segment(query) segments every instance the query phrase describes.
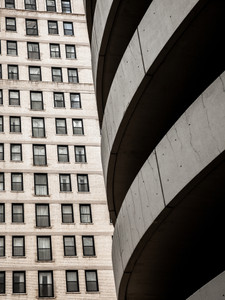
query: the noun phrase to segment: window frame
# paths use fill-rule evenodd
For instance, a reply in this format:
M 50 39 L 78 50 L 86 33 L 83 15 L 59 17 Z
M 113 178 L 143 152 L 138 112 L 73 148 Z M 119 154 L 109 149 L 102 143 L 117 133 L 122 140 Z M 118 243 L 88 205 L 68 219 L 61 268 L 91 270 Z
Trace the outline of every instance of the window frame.
M 46 166 L 47 164 L 47 158 L 46 145 L 44 144 L 34 144 L 32 145 L 33 151 L 33 165 L 36 166 Z M 35 155 L 35 147 L 43 147 L 44 151 L 44 155 Z M 44 163 L 42 164 L 38 163 L 40 164 L 36 163 L 35 158 L 38 157 L 39 157 L 42 156 L 40 157 L 44 156 Z
M 5 0 L 5 8 L 10 9 L 15 9 L 15 0 L 11 0 L 12 5 L 10 8 L 10 2 L 9 4 L 10 0 Z
M 8 79 L 11 80 L 19 80 L 19 70 L 18 65 L 10 65 L 12 64 L 6 66 L 8 66 Z M 15 68 L 14 70 L 17 72 L 12 71 L 14 72 L 10 72 L 10 68 Z
M 77 135 L 81 136 L 79 135 L 84 135 L 84 128 L 83 119 L 77 119 L 73 118 L 72 121 L 72 127 L 73 135 Z M 74 123 L 75 122 L 80 122 L 81 124 L 82 125 L 78 127 L 76 126 L 75 128 Z M 79 128 L 79 131 L 76 132 L 76 128 L 78 130 Z
M 9 105 L 12 106 L 20 106 L 20 91 L 18 90 L 11 90 L 11 88 L 8 92 L 9 100 Z M 11 97 L 11 93 L 16 93 L 17 91 L 18 98 L 13 98 Z M 12 99 L 17 99 L 18 103 L 17 104 L 13 103 L 11 103 Z
M 11 207 L 12 217 L 11 215 L 12 219 L 12 223 L 24 223 L 24 204 L 22 203 L 12 203 Z M 22 208 L 22 213 L 20 214 L 14 212 L 14 208 L 17 206 L 21 206 Z M 20 215 L 22 216 L 21 221 L 18 221 L 14 220 L 15 216 L 16 215 Z
M 58 35 L 59 33 L 58 26 L 58 22 L 54 20 L 49 20 L 48 23 L 48 34 L 51 35 Z M 49 26 L 51 23 L 56 25 L 56 27 L 54 29 L 55 32 L 51 32 L 53 31 L 52 28 L 49 27 Z
M 65 47 L 66 59 L 77 59 L 76 50 L 76 46 L 73 44 L 65 44 Z M 68 51 L 68 47 L 72 47 L 74 48 L 74 52 L 73 52 L 72 52 Z M 73 56 L 72 58 L 73 54 L 74 53 L 74 58 Z
M 26 272 L 24 271 L 13 271 L 13 277 L 12 275 L 13 285 L 12 283 L 13 290 L 13 294 L 25 294 L 26 292 Z M 16 274 L 19 273 L 23 273 L 24 278 L 23 285 L 23 291 L 16 292 L 15 289 L 15 274 Z
M 41 271 L 43 270 L 38 270 L 38 296 L 39 298 L 48 297 L 54 297 L 54 282 L 53 271 L 49 270 L 47 270 Z M 51 275 L 51 295 L 41 295 L 41 290 L 40 275 L 42 273 L 47 273 L 45 274 L 50 273 Z
M 53 92 L 54 104 L 54 108 L 65 108 L 65 102 L 64 93 L 62 92 Z M 61 95 L 62 96 L 62 100 L 57 100 L 56 97 L 57 95 Z M 61 106 L 57 104 L 59 103 L 63 104 Z
M 0 89 L 0 105 L 3 105 L 3 91 L 4 90 Z M 1 77 L 0 76 L 0 78 L 1 78 Z
M 16 116 L 10 116 L 10 120 L 9 118 L 10 124 L 10 133 L 20 133 L 22 132 L 21 123 L 21 117 L 19 116 L 20 117 Z M 12 124 L 12 122 L 13 118 L 19 120 L 19 125 Z M 18 128 L 18 132 L 17 130 L 12 130 L 16 128 L 17 128 Z
M 87 163 L 86 147 L 84 146 L 82 146 L 78 145 L 80 146 L 75 145 L 74 147 L 75 161 L 77 163 Z M 77 154 L 76 151 L 78 148 L 82 148 L 84 150 L 84 154 Z
M 6 31 L 16 31 L 17 30 L 16 27 L 17 27 L 16 24 L 16 18 L 10 17 L 6 17 L 5 20 Z M 14 20 L 14 25 L 8 25 L 7 22 L 8 21 L 10 20 Z
M 40 50 L 39 43 L 37 42 L 27 42 L 27 55 L 28 59 L 35 60 L 40 60 Z M 29 46 L 35 46 L 33 45 L 37 46 L 37 51 L 31 51 L 29 50 Z
M 31 118 L 32 134 L 32 138 L 44 138 L 46 137 L 45 126 L 45 119 L 42 117 L 33 117 Z M 42 120 L 43 127 L 34 127 L 33 123 L 35 119 L 36 121 L 37 119 L 40 120 Z M 43 131 L 43 135 L 39 135 L 39 130 L 37 130 L 38 134 L 36 135 L 35 131 L 36 132 L 34 129 L 38 128 L 36 129 L 41 128 Z
M 81 101 L 81 97 L 80 93 L 70 93 L 70 103 L 71 109 L 78 109 L 82 108 Z M 79 100 L 80 101 L 76 101 L 72 100 L 73 96 L 78 96 Z M 73 105 L 75 102 L 75 104 L 79 103 L 79 105 Z
M 65 36 L 74 36 L 74 31 L 73 22 L 63 22 L 63 31 Z M 65 26 L 66 24 L 70 24 L 71 25 L 71 29 L 66 29 Z M 71 34 L 66 34 L 69 33 Z
M 67 125 L 66 118 L 56 118 L 55 121 L 56 130 L 56 134 L 63 135 L 67 135 Z M 59 121 L 60 120 L 64 120 L 65 121 L 64 124 L 65 122 L 65 127 L 57 126 L 57 121 Z M 60 133 L 58 132 L 59 128 L 65 128 L 65 133 Z
M 5 271 L 0 271 L 0 275 L 4 275 L 1 277 L 3 278 L 2 283 L 0 279 L 0 294 L 5 294 L 5 292 L 6 288 L 5 290 L 6 284 L 5 275 Z
M 71 177 L 71 175 L 69 174 L 59 174 L 59 178 L 60 192 L 72 192 Z M 66 182 L 67 183 L 62 182 L 63 176 L 67 177 L 66 178 L 67 181 L 69 179 L 68 183 Z M 66 188 L 64 188 L 64 185 L 66 185 Z
M 97 292 L 99 291 L 99 287 L 98 278 L 97 270 L 85 270 L 85 278 L 86 292 Z M 94 272 L 95 273 L 96 281 L 91 281 L 91 282 L 95 282 L 96 284 L 96 289 L 89 289 L 88 286 L 88 282 L 90 282 L 90 281 L 87 280 L 87 274 L 91 272 Z
M 0 209 L 2 206 L 2 214 L 0 211 L 0 223 L 5 223 L 5 203 L 0 203 Z
M 0 143 L 0 161 L 4 161 L 4 143 Z
M 26 1 L 28 0 L 24 0 L 24 6 L 25 10 L 37 10 L 37 7 L 36 0 L 31 0 L 35 3 L 29 4 L 27 4 Z
M 41 235 L 43 236 L 38 235 L 36 238 L 37 248 L 37 260 L 40 261 L 52 261 L 52 247 L 51 236 L 49 235 L 43 235 L 45 236 Z M 40 248 L 39 245 L 39 239 L 41 239 L 42 238 L 48 238 L 49 240 L 49 242 L 50 248 Z M 49 253 L 48 253 L 50 258 L 48 259 L 41 259 L 40 256 L 40 250 L 43 249 L 48 249 Z
M 2 247 L 0 244 L 0 257 L 5 257 L 5 247 L 6 245 L 5 240 L 5 236 L 1 235 L 0 238 L 1 241 L 2 239 L 2 245 L 3 243 Z M 1 254 L 2 252 L 2 256 Z
M 53 58 L 61 58 L 60 44 L 54 43 L 50 43 L 49 45 L 50 53 L 50 57 Z M 58 47 L 57 51 L 53 51 L 52 46 L 56 46 Z M 58 56 L 56 55 L 54 54 L 58 54 Z
M 49 196 L 48 178 L 48 174 L 46 173 L 34 173 L 34 190 L 35 196 Z M 46 180 L 46 184 L 45 185 L 43 184 L 37 184 L 36 181 L 36 177 L 39 176 L 45 176 Z M 37 187 L 39 186 L 43 186 L 45 187 L 46 185 L 46 194 L 37 194 Z
M 82 238 L 82 244 L 83 256 L 86 257 L 92 257 L 96 256 L 95 245 L 94 236 L 92 235 L 83 235 Z M 84 240 L 87 239 L 91 240 L 92 245 L 91 246 L 89 245 L 90 246 L 85 245 Z M 91 254 L 88 254 L 89 251 L 91 251 Z
M 12 173 L 11 174 L 11 191 L 17 191 L 15 192 L 22 191 L 23 191 L 23 173 L 19 172 L 14 172 Z M 13 182 L 13 177 L 14 175 L 18 175 L 16 176 L 20 175 L 21 181 L 19 182 Z M 14 184 L 16 183 L 20 183 L 20 187 L 22 188 L 19 189 L 15 189 L 13 188 L 13 184 Z
M 65 273 L 66 277 L 66 289 L 67 293 L 73 293 L 81 291 L 79 289 L 79 283 L 78 270 L 67 270 L 65 271 L 66 275 Z M 76 275 L 76 279 L 78 280 L 74 281 L 69 281 L 68 278 L 68 274 L 71 273 L 75 273 Z M 69 283 L 75 283 L 76 288 L 73 288 L 71 291 L 71 288 L 69 288 Z
M 69 68 L 67 69 L 68 75 L 68 83 L 79 83 L 78 69 L 76 68 Z M 75 76 L 70 74 L 71 71 L 75 71 L 76 75 Z
M 4 191 L 5 189 L 5 176 L 4 172 L 0 172 L 0 185 L 1 187 L 1 183 L 3 188 L 1 189 L 0 190 L 0 191 Z M 1 178 L 2 176 L 2 180 Z
M 61 209 L 62 219 L 62 223 L 65 224 L 74 224 L 74 215 L 73 208 L 73 204 L 61 204 Z M 63 211 L 63 207 L 71 207 L 71 214 L 66 214 L 67 215 L 71 215 L 71 222 L 65 222 L 65 214 Z
M 32 91 L 34 90 L 30 91 L 30 106 L 31 110 L 40 111 L 44 109 L 43 99 L 43 95 L 42 91 Z M 33 95 L 36 94 L 40 94 L 41 96 L 41 101 L 32 100 L 32 95 Z M 41 109 L 34 109 L 33 107 L 33 103 L 37 103 L 35 102 L 40 103 L 41 103 Z
M 0 116 L 0 132 L 4 132 L 4 117 L 2 116 Z
M 17 41 L 6 40 L 8 41 L 6 41 L 7 43 L 6 42 L 7 50 L 7 55 L 13 56 L 17 56 L 18 54 Z M 15 48 L 11 48 L 11 45 L 9 48 L 9 44 L 12 43 L 15 45 Z M 10 53 L 9 50 L 14 51 L 15 51 L 14 53 Z
M 52 75 L 52 82 L 63 82 L 62 68 L 60 67 L 51 67 Z M 60 75 L 56 75 L 55 76 L 54 71 L 60 71 Z
M 71 1 L 69 0 L 61 0 L 61 7 L 62 13 L 72 13 Z M 67 3 L 65 2 L 69 3 L 69 6 L 68 6 L 63 3 Z
M 19 235 L 13 235 L 12 238 L 12 256 L 15 257 L 25 257 L 25 236 Z M 14 245 L 15 243 L 15 239 L 17 238 L 21 238 L 22 240 L 22 246 L 16 246 Z M 17 254 L 16 256 L 15 251 L 16 247 L 18 247 L 22 248 L 22 254 L 20 255 Z
M 22 144 L 17 144 L 11 143 L 10 146 L 10 161 L 12 161 L 21 162 L 22 160 Z M 15 155 L 15 154 L 15 152 L 12 152 L 13 145 L 14 146 L 18 146 L 20 147 L 20 151 L 18 152 L 16 152 L 16 155 L 19 155 L 20 156 L 20 160 L 17 160 L 13 159 L 13 155 Z
M 40 35 L 38 33 L 38 20 L 36 19 L 25 19 L 26 35 L 32 36 L 36 36 Z M 28 22 L 33 22 L 35 23 L 35 27 L 28 27 Z
M 29 80 L 35 82 L 37 82 L 42 81 L 42 76 L 41 67 L 39 66 L 28 66 L 29 74 Z M 38 76 L 39 74 L 39 78 L 37 79 L 36 80 L 34 76 L 36 75 L 37 77 L 37 74 L 31 74 L 31 70 L 33 67 L 33 69 L 35 68 L 41 71 L 39 72 Z
M 78 192 L 90 192 L 89 180 L 88 175 L 89 174 L 77 174 L 77 182 Z M 86 178 L 86 182 L 84 184 L 83 182 L 83 187 L 84 185 L 88 188 L 86 189 L 85 187 L 85 190 L 81 190 L 84 189 L 80 187 L 82 186 L 80 182 L 79 184 L 79 177 L 80 177 L 82 176 Z
M 50 211 L 50 209 L 49 204 L 43 203 L 36 203 L 35 206 L 35 211 L 36 223 L 36 227 L 44 228 L 49 227 L 51 226 Z M 46 216 L 47 216 L 48 224 L 49 225 L 45 226 L 38 225 L 38 217 L 40 216 L 44 216 L 46 215 L 38 215 L 38 206 L 42 206 L 47 207 L 48 214 Z
M 48 2 L 49 0 L 46 0 L 46 11 L 48 11 L 48 12 L 56 12 L 56 3 L 55 0 L 52 0 L 52 1 L 54 1 L 54 6 L 50 6 L 50 5 L 48 5 Z M 54 10 L 48 9 L 49 7 L 54 7 Z M 51 0 L 50 0 L 51 1 Z
M 57 145 L 57 152 L 58 162 L 61 163 L 65 163 L 70 162 L 69 154 L 69 150 L 68 145 Z M 61 155 L 63 157 L 66 155 L 64 154 L 60 154 L 59 151 L 60 147 L 63 147 L 67 149 L 67 155 L 66 153 L 67 160 L 63 161 L 65 160 L 60 160 Z
M 77 256 L 76 243 L 76 239 L 74 235 L 65 235 L 67 236 L 63 236 L 63 244 L 64 252 L 64 256 L 68 257 L 72 257 Z M 71 246 L 66 245 L 66 238 L 71 238 L 73 241 L 73 246 Z M 67 254 L 67 248 L 70 247 L 72 248 L 73 247 L 73 253 L 74 253 L 73 255 L 69 254 Z
M 80 218 L 80 223 L 83 224 L 91 224 L 93 223 L 92 219 L 92 215 L 91 204 L 79 204 Z M 82 213 L 82 207 L 89 207 L 89 211 L 88 214 L 86 213 Z M 88 221 L 84 222 L 82 219 L 82 217 L 86 218 L 87 215 L 88 217 L 90 220 L 90 222 L 86 222 Z

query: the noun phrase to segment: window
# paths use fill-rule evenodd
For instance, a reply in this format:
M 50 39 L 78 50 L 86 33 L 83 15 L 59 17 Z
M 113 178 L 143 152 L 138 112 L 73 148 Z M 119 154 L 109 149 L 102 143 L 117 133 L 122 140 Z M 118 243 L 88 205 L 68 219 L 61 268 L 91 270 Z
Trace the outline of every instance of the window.
M 32 10 L 36 10 L 36 0 L 24 0 L 25 4 L 25 9 Z
M 94 292 L 99 290 L 98 284 L 97 271 L 95 270 L 85 270 L 86 289 L 87 292 Z
M 7 54 L 10 55 L 17 55 L 17 42 L 15 41 L 7 41 Z
M 71 184 L 71 179 L 69 174 L 59 174 L 60 187 L 60 191 L 63 192 L 65 192 L 72 191 Z
M 0 223 L 4 223 L 5 221 L 5 204 L 4 203 L 0 203 Z
M 24 205 L 22 204 L 12 204 L 12 222 L 21 223 L 25 222 L 24 221 Z
M 9 105 L 13 105 L 17 106 L 15 105 L 20 105 L 20 92 L 16 90 L 9 90 Z
M 39 43 L 32 43 L 28 42 L 27 44 L 28 58 L 29 59 L 38 59 L 36 60 L 40 59 Z
M 94 238 L 93 236 L 92 236 L 82 236 L 83 250 L 83 255 L 86 256 L 95 256 Z
M 6 272 L 2 271 L 0 273 L 0 294 L 5 294 L 5 273 Z
M 73 134 L 79 135 L 83 135 L 84 133 L 83 127 L 83 123 L 82 119 L 74 119 L 72 120 L 73 130 Z
M 42 92 L 32 92 L 34 91 L 30 92 L 31 108 L 33 110 L 43 110 L 43 99 Z
M 9 31 L 16 31 L 16 20 L 15 18 L 11 18 L 7 17 L 6 20 L 6 30 Z
M 65 35 L 73 36 L 74 35 L 73 28 L 73 23 L 71 22 L 63 22 L 64 34 Z
M 51 237 L 49 236 L 37 236 L 37 259 L 40 261 L 47 261 L 52 260 L 51 240 Z
M 92 223 L 91 205 L 89 204 L 80 204 L 80 222 L 83 223 Z
M 75 240 L 75 236 L 65 236 L 63 237 L 64 247 L 64 256 L 76 256 L 76 251 Z
M 72 223 L 74 222 L 73 213 L 73 209 L 72 204 L 62 204 L 61 208 L 62 210 L 62 223 Z
M 53 272 L 51 271 L 38 271 L 38 275 L 39 289 L 39 297 L 52 297 L 54 296 L 53 285 Z
M 5 0 L 5 8 L 15 8 L 15 0 Z
M 59 92 L 55 93 L 54 94 L 54 107 L 65 107 L 64 96 L 64 94 L 62 93 L 57 93 Z
M 29 66 L 29 80 L 32 81 L 41 81 L 41 68 L 39 67 L 33 67 Z
M 0 236 L 0 257 L 4 257 L 5 255 L 5 237 L 4 236 Z
M 14 271 L 13 274 L 13 293 L 26 293 L 25 275 L 25 271 Z
M 4 126 L 3 121 L 3 116 L 0 116 L 0 132 L 3 132 L 4 131 L 4 127 L 3 124 Z
M 75 146 L 75 161 L 81 163 L 87 162 L 86 161 L 86 155 L 85 146 Z
M 10 157 L 11 161 L 22 161 L 22 145 L 20 144 L 11 144 L 10 147 Z
M 11 190 L 14 191 L 22 191 L 23 189 L 23 177 L 22 173 L 11 173 Z
M 2 142 L 0 145 L 0 160 L 4 160 L 4 145 Z
M 3 103 L 3 94 L 1 89 L 0 91 L 0 105 L 4 104 Z
M 81 108 L 81 103 L 80 94 L 78 93 L 71 93 L 70 96 L 71 108 Z
M 71 7 L 70 0 L 61 0 L 62 10 L 63 13 L 71 13 Z
M 25 240 L 24 236 L 13 236 L 12 239 L 12 256 L 25 256 Z
M 57 146 L 58 158 L 58 162 L 69 162 L 69 157 L 68 146 L 63 146 L 59 145 Z
M 50 225 L 50 220 L 49 205 L 47 204 L 36 204 L 36 226 L 39 227 L 49 227 Z
M 17 80 L 19 79 L 18 66 L 16 65 L 8 65 L 8 79 Z
M 70 271 L 66 271 L 66 282 L 67 292 L 79 292 L 78 274 L 78 271 L 76 270 L 71 271 L 70 269 Z
M 79 82 L 78 78 L 78 74 L 77 69 L 68 69 L 68 82 L 71 83 L 77 83 Z
M 0 63 L 0 79 L 2 79 L 2 65 Z
M 88 179 L 88 175 L 77 175 L 78 187 L 78 191 L 81 192 L 89 192 L 89 186 Z
M 21 118 L 19 117 L 10 117 L 10 132 L 21 132 Z
M 55 0 L 46 0 L 46 4 L 47 10 L 48 11 L 56 12 L 56 5 Z
M 66 119 L 63 119 L 59 118 L 61 119 L 56 119 L 56 134 L 67 134 L 67 132 Z
M 48 33 L 51 34 L 58 34 L 58 26 L 57 21 L 48 21 Z
M 48 183 L 47 174 L 34 174 L 34 179 L 35 191 L 35 195 L 43 196 L 48 195 Z
M 26 34 L 29 35 L 38 35 L 38 27 L 37 20 L 31 19 L 26 19 Z
M 47 165 L 46 150 L 46 146 L 44 145 L 33 145 L 33 164 L 38 166 Z
M 1 191 L 5 190 L 5 186 L 4 173 L 1 172 L 0 175 L 0 191 Z
M 77 58 L 76 57 L 76 54 L 75 45 L 65 45 L 66 53 L 66 58 L 73 59 Z
M 50 44 L 50 57 L 55 58 L 59 58 L 61 57 L 60 50 L 60 45 L 58 44 Z
M 52 81 L 57 82 L 62 82 L 62 69 L 60 68 L 52 68 Z
M 32 137 L 40 138 L 44 138 L 45 137 L 45 133 L 44 118 L 32 118 Z

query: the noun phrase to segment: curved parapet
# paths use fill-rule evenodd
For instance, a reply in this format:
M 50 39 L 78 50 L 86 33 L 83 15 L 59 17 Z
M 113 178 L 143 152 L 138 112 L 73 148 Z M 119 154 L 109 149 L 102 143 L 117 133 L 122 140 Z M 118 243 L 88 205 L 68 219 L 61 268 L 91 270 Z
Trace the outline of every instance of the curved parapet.
M 224 233 L 225 219 L 224 220 L 225 198 L 224 184 L 225 176 L 225 90 L 225 73 L 224 73 L 212 83 L 185 112 L 167 133 L 154 150 L 138 173 L 123 202 L 116 223 L 113 242 L 113 263 L 118 299 L 185 299 L 225 269 L 224 255 L 225 247 L 221 240 Z

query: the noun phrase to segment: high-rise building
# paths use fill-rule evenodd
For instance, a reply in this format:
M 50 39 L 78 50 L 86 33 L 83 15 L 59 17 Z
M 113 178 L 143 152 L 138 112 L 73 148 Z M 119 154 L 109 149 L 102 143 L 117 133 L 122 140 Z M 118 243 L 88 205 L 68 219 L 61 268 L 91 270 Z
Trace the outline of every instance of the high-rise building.
M 1 47 L 0 60 L 0 224 L 0 299 L 35 299 L 52 297 L 59 300 L 66 299 L 116 299 L 111 259 L 111 250 L 113 230 L 107 207 L 100 155 L 100 133 L 93 85 L 89 44 L 84 9 L 82 0 L 1 0 L 0 5 L 0 43 Z

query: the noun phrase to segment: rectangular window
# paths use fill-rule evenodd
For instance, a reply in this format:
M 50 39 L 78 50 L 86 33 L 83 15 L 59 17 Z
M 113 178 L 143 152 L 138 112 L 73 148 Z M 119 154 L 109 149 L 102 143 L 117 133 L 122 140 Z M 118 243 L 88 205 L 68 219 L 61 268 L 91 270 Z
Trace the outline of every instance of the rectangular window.
M 4 271 L 0 271 L 0 294 L 5 294 L 5 272 Z
M 15 0 L 5 0 L 5 8 L 15 8 Z
M 48 195 L 48 181 L 47 174 L 34 174 L 34 181 L 35 191 L 35 195 L 43 196 Z
M 75 153 L 75 162 L 84 163 L 88 160 L 86 160 L 86 155 L 85 146 L 76 146 L 74 147 Z
M 58 44 L 50 44 L 50 57 L 55 58 L 59 58 L 61 57 L 60 50 L 60 45 Z
M 83 125 L 83 120 L 81 119 L 72 119 L 73 130 L 73 134 L 78 135 L 82 135 L 84 134 Z
M 0 174 L 0 191 L 4 191 L 5 189 L 5 185 L 4 174 L 2 171 Z
M 6 30 L 9 31 L 16 31 L 16 18 L 12 18 L 8 17 L 6 19 Z
M 14 191 L 23 191 L 23 174 L 21 173 L 11 173 L 11 190 Z
M 89 204 L 80 204 L 80 222 L 83 223 L 92 223 L 91 205 Z
M 21 132 L 21 118 L 19 117 L 10 117 L 10 132 Z
M 32 118 L 32 137 L 39 138 L 44 138 L 45 136 L 45 131 L 44 118 Z
M 56 5 L 55 0 L 46 0 L 46 5 L 47 11 L 57 12 L 56 11 Z
M 20 105 L 20 92 L 17 90 L 9 90 L 9 105 L 13 105 L 17 106 Z
M 22 145 L 20 144 L 11 144 L 10 147 L 10 157 L 11 161 L 22 161 Z
M 66 119 L 59 118 L 61 119 L 56 119 L 56 134 L 67 134 L 67 132 Z
M 60 187 L 60 191 L 63 192 L 67 192 L 72 191 L 71 185 L 71 181 L 70 174 L 59 174 Z
M 66 282 L 67 292 L 79 292 L 78 274 L 78 271 L 76 270 L 68 270 L 70 271 L 66 271 Z
M 31 109 L 34 110 L 43 110 L 43 99 L 42 92 L 32 92 L 34 91 L 30 92 L 30 93 Z
M 74 34 L 73 27 L 73 23 L 71 22 L 63 22 L 64 34 L 64 35 L 73 36 Z
M 24 205 L 22 204 L 12 204 L 12 222 L 19 223 L 23 223 L 24 221 Z
M 64 94 L 65 93 L 62 93 L 54 92 L 54 107 L 65 107 Z
M 26 34 L 29 35 L 38 35 L 38 25 L 37 20 L 31 19 L 26 19 Z
M 0 203 L 0 223 L 4 223 L 5 221 L 5 204 L 4 203 Z M 1 174 L 0 176 L 1 178 Z
M 18 66 L 16 65 L 8 65 L 8 79 L 14 80 L 18 80 L 19 78 Z
M 68 146 L 57 145 L 59 146 L 57 146 L 58 158 L 58 162 L 69 162 L 69 157 Z
M 75 236 L 65 236 L 63 237 L 64 247 L 64 256 L 76 256 Z
M 72 12 L 71 9 L 71 5 L 70 0 L 61 0 L 62 10 L 63 13 L 71 13 Z
M 13 293 L 26 293 L 26 286 L 25 271 L 14 271 L 13 274 Z
M 25 4 L 25 9 L 30 10 L 36 10 L 36 0 L 24 0 Z
M 52 68 L 52 81 L 57 82 L 62 82 L 62 69 L 60 68 L 54 68 L 56 67 Z
M 95 270 L 85 270 L 86 289 L 87 292 L 95 292 L 99 290 L 98 283 L 97 271 Z
M 12 239 L 12 256 L 25 256 L 25 240 L 24 236 L 13 236 Z
M 39 289 L 39 297 L 54 297 L 53 284 L 53 272 L 51 271 L 38 271 L 38 275 Z
M 39 43 L 33 43 L 29 42 L 27 43 L 28 59 L 35 59 L 39 60 L 40 58 L 40 56 Z
M 0 145 L 0 160 L 4 160 L 4 145 L 2 142 Z
M 83 255 L 86 256 L 95 256 L 94 238 L 93 236 L 92 236 L 82 236 L 83 251 Z
M 39 67 L 33 67 L 29 66 L 29 80 L 32 81 L 41 81 L 41 68 Z
M 0 63 L 0 79 L 2 79 L 2 65 Z
M 48 21 L 48 33 L 51 34 L 58 34 L 58 25 L 57 21 Z
M 76 59 L 76 52 L 75 45 L 65 45 L 66 53 L 66 58 L 71 59 Z
M 0 257 L 4 257 L 5 255 L 5 236 L 0 236 Z
M 33 145 L 33 164 L 38 166 L 47 165 L 46 150 L 46 146 L 44 145 Z
M 37 236 L 37 259 L 40 261 L 47 261 L 52 260 L 51 240 L 51 237 L 49 236 Z
M 17 54 L 17 42 L 15 41 L 7 41 L 7 54 L 10 55 L 16 56 Z
M 75 109 L 81 108 L 81 98 L 79 93 L 71 93 L 70 96 L 71 108 L 77 108 Z
M 36 226 L 39 227 L 49 227 L 50 225 L 50 217 L 49 208 L 49 204 L 36 204 Z
M 71 83 L 77 83 L 79 82 L 78 77 L 78 73 L 77 69 L 68 69 L 68 82 Z
M 74 222 L 73 213 L 73 208 L 72 204 L 63 204 L 61 205 L 62 213 L 62 223 L 72 223 Z
M 4 126 L 3 121 L 3 116 L 0 116 L 0 132 L 4 132 L 4 127 L 3 124 Z
M 3 103 L 3 93 L 1 88 L 0 90 L 0 105 L 4 104 Z M 1 78 L 1 77 L 0 76 L 0 78 Z
M 85 174 L 85 175 L 78 174 L 77 177 L 78 187 L 78 191 L 81 192 L 89 192 L 89 188 L 88 175 Z

